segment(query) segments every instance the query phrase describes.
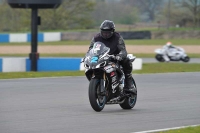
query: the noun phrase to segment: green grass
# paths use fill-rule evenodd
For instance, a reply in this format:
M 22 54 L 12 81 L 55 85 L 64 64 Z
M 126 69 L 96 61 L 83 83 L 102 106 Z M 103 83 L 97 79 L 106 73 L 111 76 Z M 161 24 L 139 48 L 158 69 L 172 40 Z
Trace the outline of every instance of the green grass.
M 171 40 L 167 39 L 140 39 L 142 40 L 139 39 L 135 40 L 125 40 L 126 45 L 163 45 L 167 42 L 170 41 L 175 45 L 200 45 L 200 39 L 169 39 Z M 53 46 L 58 45 L 88 45 L 88 46 L 90 45 L 90 41 L 91 41 L 89 38 L 88 40 L 76 41 L 71 40 L 67 41 L 51 42 L 39 42 L 38 45 L 55 45 Z M 28 43 L 0 43 L 0 46 L 14 46 L 12 45 L 16 46 L 31 45 L 30 42 Z
M 31 78 L 46 77 L 55 77 L 70 76 L 82 76 L 84 75 L 84 71 L 58 71 L 56 72 L 6 72 L 0 73 L 0 79 L 6 79 L 21 78 Z
M 200 126 L 196 126 L 198 127 L 190 127 L 179 129 L 166 131 L 158 132 L 156 133 L 200 133 Z
M 177 72 L 200 72 L 200 64 L 195 64 L 197 63 L 192 64 L 182 63 L 145 63 L 147 64 L 143 64 L 143 66 L 142 70 L 135 70 L 134 69 L 133 74 L 137 74 L 154 73 L 160 73 Z M 0 73 L 0 79 L 4 79 L 21 78 L 28 78 L 45 77 L 52 77 L 69 76 L 84 76 L 84 71 L 59 71 L 55 72 L 6 72 Z
M 165 42 L 171 41 L 175 46 L 178 45 L 200 45 L 200 39 L 153 39 L 149 40 L 142 39 L 140 40 L 125 40 L 125 43 L 129 45 L 163 45 L 167 43 Z
M 38 54 L 41 56 L 39 57 L 84 57 L 85 55 L 85 53 L 68 54 L 67 53 L 65 54 L 66 53 L 58 54 L 40 54 L 42 53 Z M 0 54 L 0 57 L 27 57 L 30 55 L 26 54 Z M 154 58 L 155 56 L 155 54 L 134 54 L 134 53 L 132 54 L 138 58 Z M 188 56 L 191 58 L 200 58 L 200 54 L 190 54 L 189 52 Z
M 176 72 L 195 72 L 199 71 L 200 73 L 200 64 L 196 63 L 190 63 L 192 64 L 186 63 L 144 63 L 142 67 L 143 67 L 142 70 L 137 70 L 132 73 L 141 73 L 139 74 L 148 73 L 161 73 Z

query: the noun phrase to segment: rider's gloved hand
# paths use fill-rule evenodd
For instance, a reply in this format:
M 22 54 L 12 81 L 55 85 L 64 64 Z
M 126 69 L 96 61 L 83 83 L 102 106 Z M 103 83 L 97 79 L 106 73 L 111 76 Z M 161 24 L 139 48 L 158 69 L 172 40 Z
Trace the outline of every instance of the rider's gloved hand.
M 115 58 L 117 59 L 115 60 L 121 61 L 123 59 L 121 55 L 119 54 L 117 54 Z

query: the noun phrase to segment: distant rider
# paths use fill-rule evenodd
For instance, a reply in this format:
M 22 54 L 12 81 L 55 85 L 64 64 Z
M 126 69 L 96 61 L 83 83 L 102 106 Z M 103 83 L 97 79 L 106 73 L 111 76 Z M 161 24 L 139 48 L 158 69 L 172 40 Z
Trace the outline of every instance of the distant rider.
M 100 26 L 100 33 L 97 34 L 92 38 L 90 46 L 88 51 L 93 48 L 94 43 L 99 41 L 100 42 L 104 43 L 106 46 L 110 48 L 110 50 L 109 54 L 113 54 L 116 55 L 116 58 L 120 63 L 123 68 L 123 69 L 125 76 L 125 83 L 124 90 L 130 92 L 132 92 L 136 94 L 136 91 L 133 86 L 132 75 L 132 62 L 127 57 L 127 53 L 125 45 L 123 38 L 119 33 L 115 32 L 115 26 L 114 22 L 109 20 L 104 20 Z
M 179 53 L 179 50 L 181 50 L 177 47 L 173 46 L 171 42 L 167 42 L 163 47 L 163 51 L 164 49 L 163 53 L 164 53 L 163 57 L 167 63 L 168 62 L 170 61 L 169 56 L 175 56 L 176 55 L 179 59 L 178 55 L 179 57 L 181 53 Z

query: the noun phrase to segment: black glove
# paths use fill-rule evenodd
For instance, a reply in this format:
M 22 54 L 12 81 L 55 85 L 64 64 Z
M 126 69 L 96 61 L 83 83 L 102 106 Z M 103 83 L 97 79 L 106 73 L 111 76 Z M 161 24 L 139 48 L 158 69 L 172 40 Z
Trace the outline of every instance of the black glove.
M 123 59 L 122 56 L 123 55 L 117 54 L 115 58 L 117 59 L 115 60 L 121 61 Z

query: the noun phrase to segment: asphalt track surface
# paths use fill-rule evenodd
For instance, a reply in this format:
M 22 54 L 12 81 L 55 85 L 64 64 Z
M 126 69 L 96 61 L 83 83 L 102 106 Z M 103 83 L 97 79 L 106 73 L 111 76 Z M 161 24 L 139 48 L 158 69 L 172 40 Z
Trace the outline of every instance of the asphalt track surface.
M 0 80 L 0 133 L 128 133 L 151 130 L 176 127 L 200 124 L 200 72 L 196 73 L 150 74 L 135 74 L 133 75 L 136 81 L 138 89 L 138 99 L 135 107 L 130 110 L 122 110 L 119 105 L 106 105 L 102 112 L 94 112 L 90 105 L 88 98 L 88 82 L 85 77 L 74 77 L 52 78 L 28 79 Z

